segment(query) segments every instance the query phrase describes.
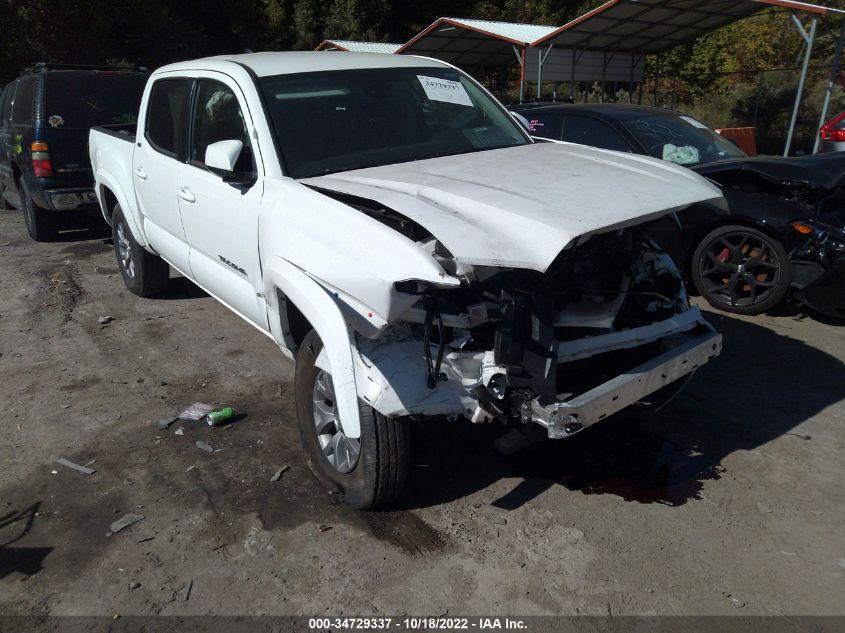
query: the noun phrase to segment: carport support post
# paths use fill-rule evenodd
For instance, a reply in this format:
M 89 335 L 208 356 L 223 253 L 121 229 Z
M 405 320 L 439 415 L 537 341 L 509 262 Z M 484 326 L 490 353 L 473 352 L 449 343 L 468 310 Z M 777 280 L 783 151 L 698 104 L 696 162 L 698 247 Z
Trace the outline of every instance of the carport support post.
M 519 103 L 523 103 L 524 97 L 525 71 L 526 53 L 526 49 L 524 45 L 520 51 L 514 44 L 513 49 L 520 64 L 520 80 Z
M 536 99 L 538 101 L 540 101 L 541 95 L 542 71 L 543 63 L 543 53 L 542 49 L 538 49 L 538 65 L 537 76 Z
M 803 96 L 803 93 L 813 49 L 818 22 L 818 18 L 813 16 L 809 34 L 807 32 L 799 18 L 792 14 L 792 18 L 807 45 L 807 49 L 802 67 L 795 104 L 791 120 L 784 152 L 784 156 L 789 156 L 792 142 Z
M 635 74 L 635 70 L 637 59 L 636 55 L 632 52 L 631 57 L 630 72 L 628 88 L 628 103 L 631 104 L 633 103 L 634 79 Z
M 653 96 L 653 101 L 652 105 L 657 108 L 658 90 L 658 82 L 660 77 L 661 71 L 661 54 L 657 52 L 656 59 L 656 74 L 654 79 Z
M 537 86 L 536 97 L 539 102 L 541 95 L 542 69 L 546 59 L 551 51 L 553 46 L 553 43 L 549 45 L 549 46 L 544 55 L 542 48 L 538 49 L 538 65 Z
M 600 86 L 601 92 L 599 98 L 599 103 L 603 103 L 605 99 L 606 72 L 608 60 L 607 59 L 607 51 L 604 49 L 603 53 L 601 82 Z
M 843 46 L 843 41 L 845 38 L 845 22 L 843 22 L 837 42 L 833 64 L 831 70 L 830 77 L 826 89 L 824 101 L 819 126 L 819 130 L 826 123 L 833 89 L 839 70 L 840 63 Z M 815 136 L 813 154 L 817 154 L 819 149 L 821 137 L 818 133 Z

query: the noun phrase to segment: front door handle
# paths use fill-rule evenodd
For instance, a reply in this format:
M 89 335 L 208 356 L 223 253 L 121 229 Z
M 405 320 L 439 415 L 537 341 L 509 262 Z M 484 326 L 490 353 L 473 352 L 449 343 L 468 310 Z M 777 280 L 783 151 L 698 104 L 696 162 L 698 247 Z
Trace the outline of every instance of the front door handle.
M 177 190 L 177 195 L 183 200 L 189 203 L 193 203 L 197 200 L 195 196 L 188 187 L 182 187 Z
M 144 169 L 144 168 L 140 166 L 136 168 L 135 172 L 137 177 L 141 180 L 146 180 L 148 177 L 147 173 Z

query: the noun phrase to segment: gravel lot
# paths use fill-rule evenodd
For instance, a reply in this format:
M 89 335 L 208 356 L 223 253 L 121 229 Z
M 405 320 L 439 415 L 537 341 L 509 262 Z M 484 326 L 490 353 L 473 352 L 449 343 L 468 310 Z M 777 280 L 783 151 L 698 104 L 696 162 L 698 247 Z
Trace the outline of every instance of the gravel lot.
M 315 615 L 370 614 L 845 614 L 845 328 L 791 315 L 745 319 L 710 312 L 711 321 L 725 334 L 725 355 L 697 375 L 687 390 L 658 416 L 627 411 L 562 443 L 547 443 L 507 460 L 491 449 L 499 429 L 460 423 L 429 424 L 416 429 L 412 474 L 402 505 L 391 513 L 357 513 L 321 490 L 303 462 L 293 415 L 291 368 L 271 342 L 184 279 L 176 279 L 166 297 L 149 301 L 130 295 L 121 282 L 108 236 L 93 229 L 65 233 L 59 243 L 37 244 L 28 239 L 19 212 L 1 211 L 0 218 L 0 596 L 1 614 L 294 614 Z M 223 429 L 189 422 L 159 432 L 155 423 L 197 401 L 223 401 L 248 415 Z M 146 517 L 113 535 L 110 524 L 129 512 Z M 61 457 L 97 470 L 88 476 L 54 463 Z M 209 454 L 196 449 L 198 439 L 219 450 Z M 269 479 L 284 464 L 291 466 L 276 483 Z

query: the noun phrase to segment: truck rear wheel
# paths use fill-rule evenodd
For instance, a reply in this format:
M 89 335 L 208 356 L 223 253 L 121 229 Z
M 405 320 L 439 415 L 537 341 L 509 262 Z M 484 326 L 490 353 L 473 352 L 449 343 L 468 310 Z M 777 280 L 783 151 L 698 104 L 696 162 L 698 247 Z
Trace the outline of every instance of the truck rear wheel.
M 28 233 L 33 240 L 40 242 L 55 240 L 58 234 L 56 212 L 38 207 L 33 200 L 25 180 L 21 178 L 20 182 L 21 200 L 21 204 L 27 230 Z
M 138 244 L 130 231 L 120 205 L 116 203 L 112 216 L 112 231 L 114 247 L 121 275 L 127 288 L 133 293 L 142 297 L 152 297 L 161 293 L 167 286 L 169 279 L 169 264 L 159 257 L 150 253 Z
M 375 509 L 385 507 L 399 496 L 406 480 L 410 462 L 410 428 L 407 420 L 385 417 L 359 399 L 361 435 L 358 439 L 346 437 L 337 411 L 331 375 L 315 365 L 324 344 L 313 329 L 304 339 L 298 350 L 295 374 L 295 399 L 299 430 L 309 467 L 321 482 L 344 495 L 346 503 L 358 509 Z

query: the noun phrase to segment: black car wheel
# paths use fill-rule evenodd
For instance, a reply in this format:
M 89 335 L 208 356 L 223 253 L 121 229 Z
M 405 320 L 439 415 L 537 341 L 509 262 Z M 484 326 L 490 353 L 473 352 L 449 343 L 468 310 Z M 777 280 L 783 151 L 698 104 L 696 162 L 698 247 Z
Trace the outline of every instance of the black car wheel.
M 321 340 L 314 330 L 305 337 L 297 352 L 294 385 L 297 417 L 301 439 L 309 466 L 317 478 L 325 485 L 342 493 L 347 504 L 359 509 L 383 508 L 397 498 L 403 488 L 410 464 L 410 427 L 407 420 L 385 417 L 359 399 L 361 432 L 359 439 L 346 436 L 337 409 L 331 375 L 315 365 L 323 346 Z
M 112 231 L 115 253 L 118 262 L 121 275 L 127 288 L 133 293 L 142 297 L 152 297 L 158 295 L 167 287 L 169 280 L 169 264 L 159 257 L 147 251 L 137 243 L 128 226 L 120 205 L 116 203 L 112 216 Z
M 760 314 L 772 309 L 783 300 L 789 289 L 791 281 L 791 267 L 787 253 L 779 241 L 757 229 L 738 225 L 727 225 L 714 230 L 703 239 L 693 255 L 692 268 L 693 281 L 700 294 L 714 307 L 729 312 L 748 315 Z
M 20 179 L 21 203 L 27 230 L 30 236 L 33 240 L 41 242 L 54 240 L 58 234 L 56 213 L 37 206 L 33 200 L 25 180 Z

